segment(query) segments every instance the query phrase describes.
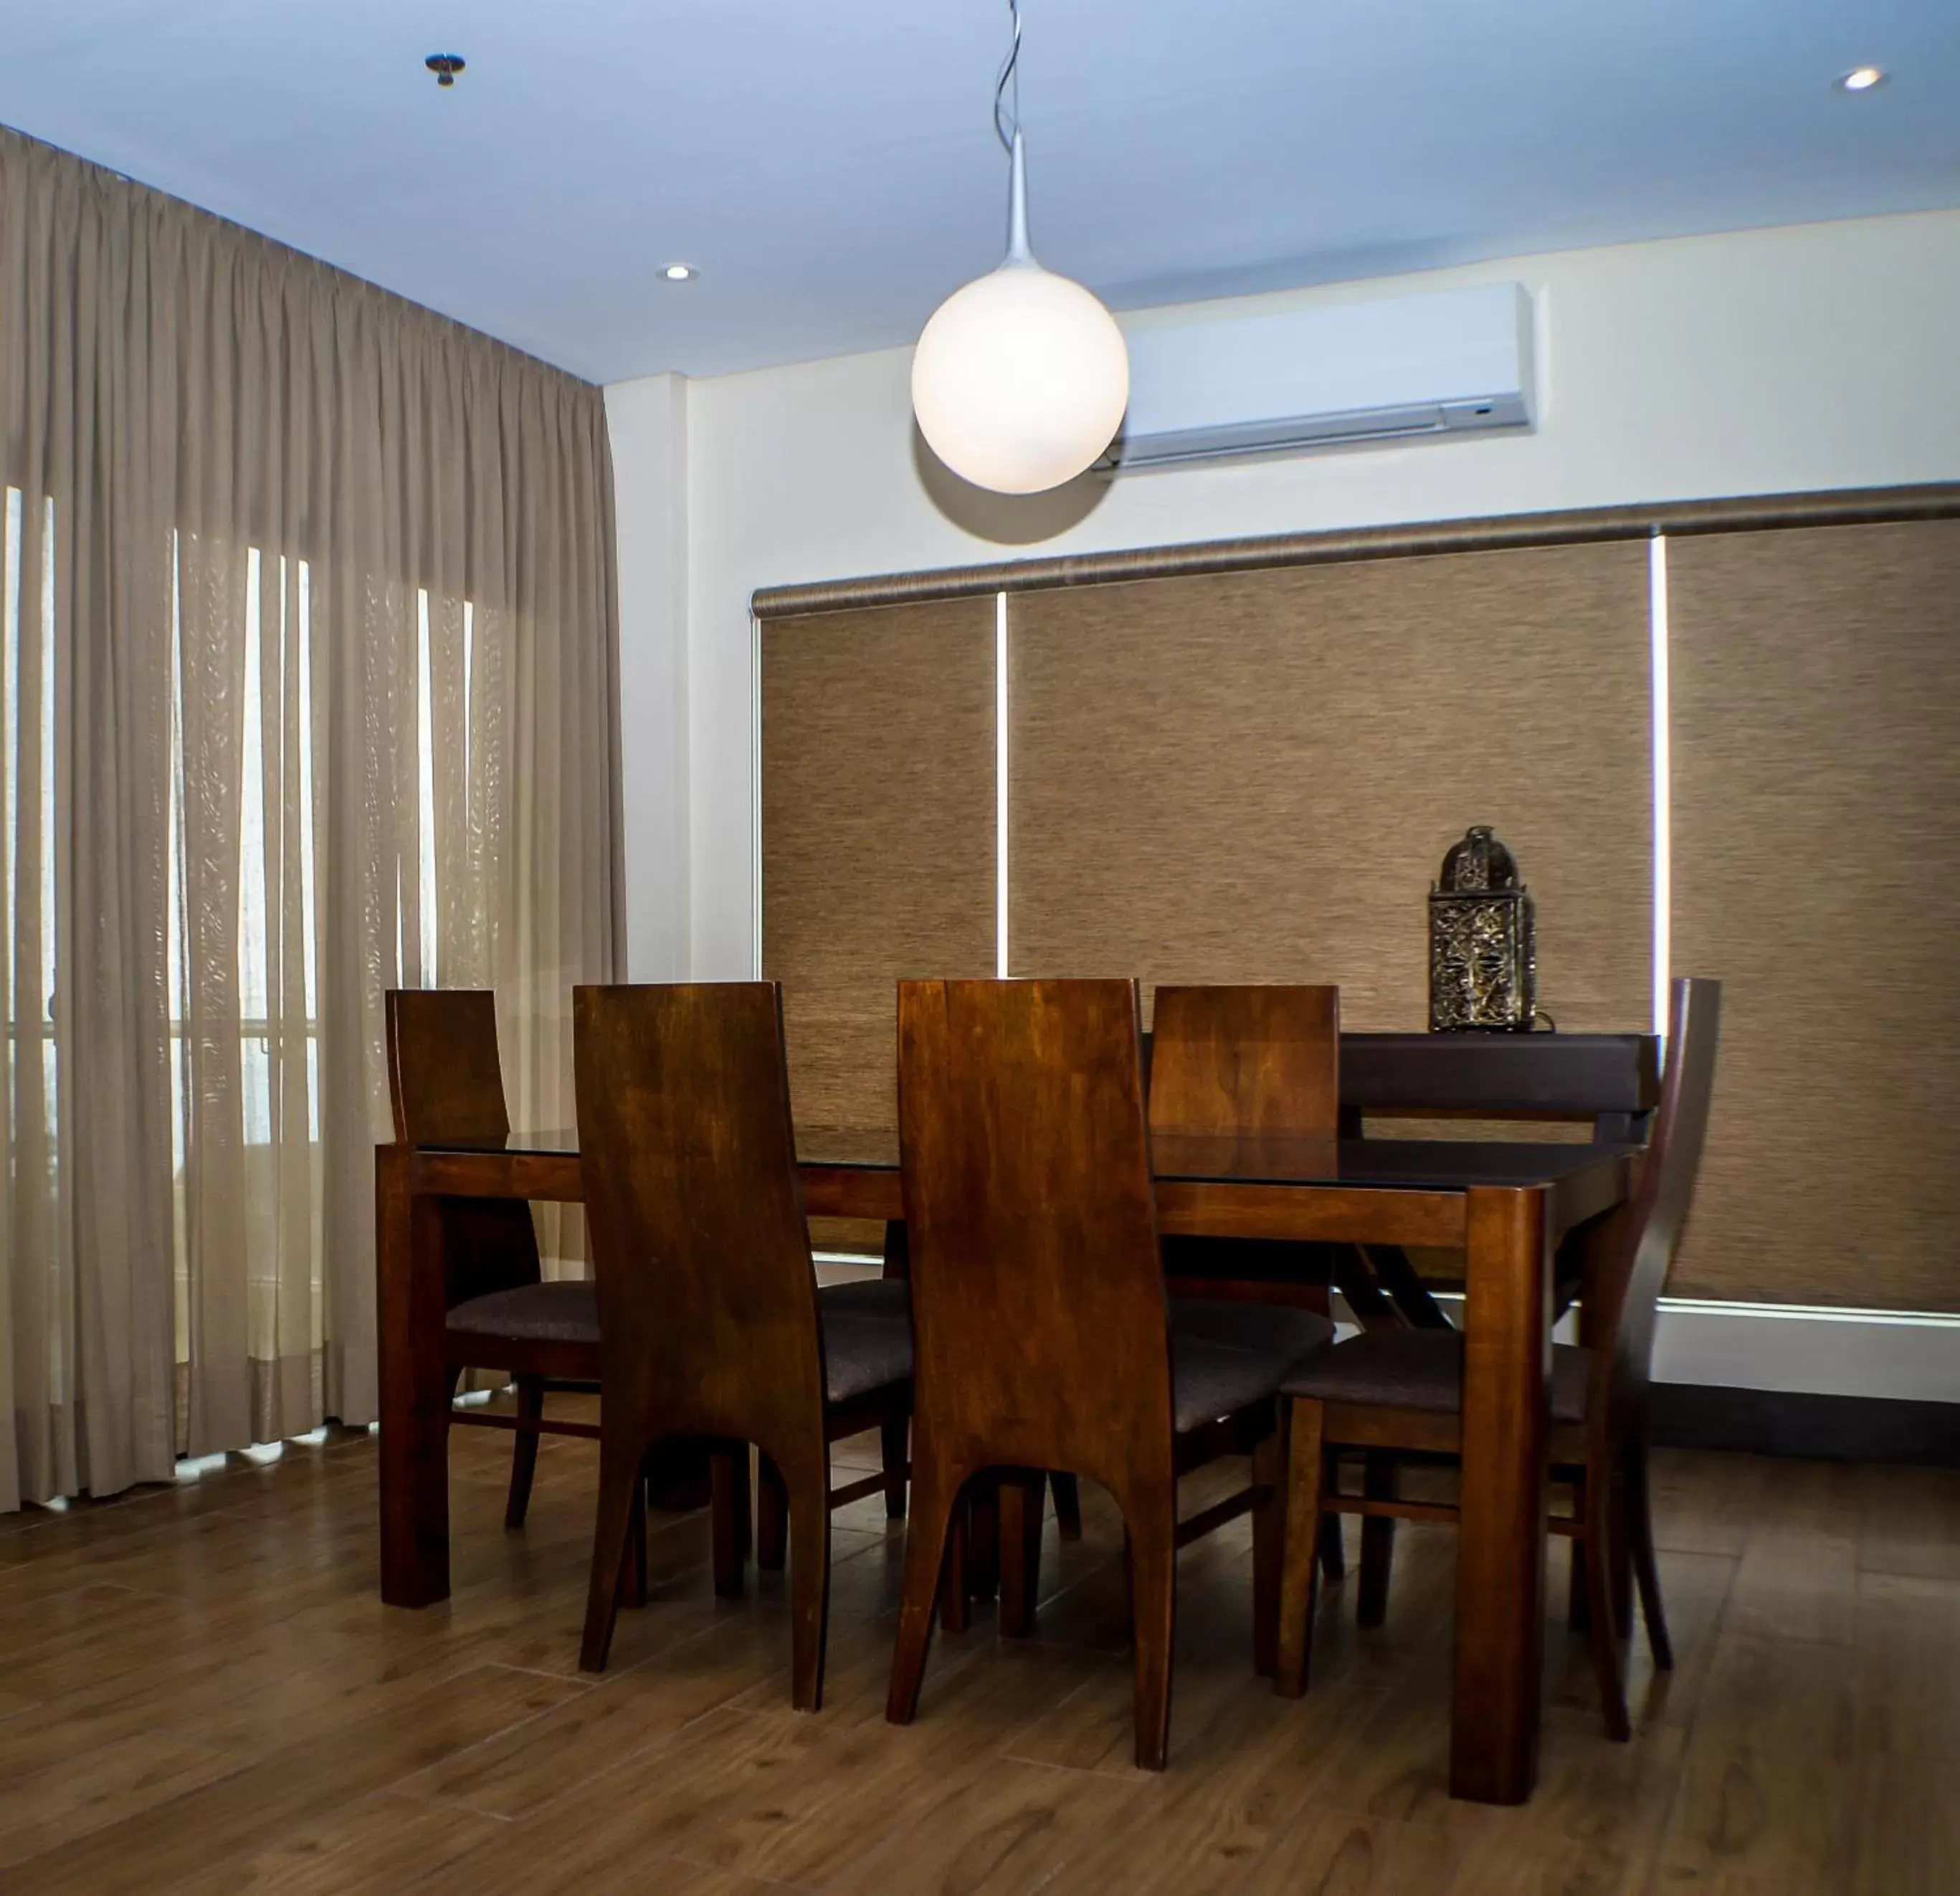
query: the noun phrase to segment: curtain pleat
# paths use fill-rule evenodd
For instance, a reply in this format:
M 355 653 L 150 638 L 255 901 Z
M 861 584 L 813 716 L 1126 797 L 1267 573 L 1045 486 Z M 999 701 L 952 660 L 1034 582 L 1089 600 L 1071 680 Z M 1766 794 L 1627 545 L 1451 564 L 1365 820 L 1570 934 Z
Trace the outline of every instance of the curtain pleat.
M 6 908 L 0 956 L 8 1032 L 0 1115 L 8 1159 L 0 1212 L 0 1505 L 169 1477 L 173 1459 L 375 1414 L 373 1147 L 388 1131 L 381 997 L 394 985 L 493 985 L 498 991 L 514 1116 L 536 1125 L 570 1118 L 569 986 L 613 975 L 622 934 L 610 465 L 600 391 L 323 266 L 18 135 L 0 133 L 0 861 Z

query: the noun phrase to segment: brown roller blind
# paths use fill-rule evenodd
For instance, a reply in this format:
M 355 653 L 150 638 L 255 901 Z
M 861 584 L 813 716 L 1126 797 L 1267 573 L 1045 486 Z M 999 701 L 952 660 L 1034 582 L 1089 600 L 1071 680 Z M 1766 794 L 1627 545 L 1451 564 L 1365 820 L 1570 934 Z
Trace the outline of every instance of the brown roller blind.
M 761 635 L 762 962 L 765 975 L 782 981 L 793 1109 L 800 1126 L 895 1128 L 896 981 L 905 975 L 989 975 L 995 968 L 995 601 L 990 597 L 765 620 Z
M 1674 1289 L 1682 1294 L 1949 1310 L 1960 1303 L 1960 522 L 1800 530 L 1672 542 L 1669 546 L 1672 689 L 1675 966 L 1726 981 L 1711 1139 Z
M 1465 553 L 1070 589 L 1010 596 L 1010 955 L 1017 973 L 1138 973 L 1147 980 L 1338 981 L 1348 1029 L 1417 1029 L 1427 1023 L 1427 895 L 1446 848 L 1472 822 L 1490 822 L 1516 852 L 1538 905 L 1541 1004 L 1567 1029 L 1637 1029 L 1651 1013 L 1651 828 L 1650 636 L 1646 546 L 1615 544 Z

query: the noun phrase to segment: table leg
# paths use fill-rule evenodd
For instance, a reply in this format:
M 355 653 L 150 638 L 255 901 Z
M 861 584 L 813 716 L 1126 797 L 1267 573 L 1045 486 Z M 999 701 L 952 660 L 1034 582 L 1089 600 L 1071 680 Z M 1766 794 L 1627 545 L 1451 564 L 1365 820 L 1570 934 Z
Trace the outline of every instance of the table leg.
M 1546 1454 L 1551 1290 L 1546 1191 L 1538 1188 L 1472 1188 L 1468 1193 L 1462 1457 L 1450 1781 L 1452 1796 L 1492 1803 L 1519 1804 L 1529 1799 L 1536 1780 L 1540 1723 L 1545 1554 Z
M 447 1597 L 450 1592 L 447 1446 L 450 1382 L 444 1364 L 444 1264 L 440 1202 L 412 1191 L 414 1153 L 404 1147 L 377 1147 L 376 1177 L 378 1361 L 380 1412 L 380 1483 L 382 1597 L 388 1605 L 420 1608 Z

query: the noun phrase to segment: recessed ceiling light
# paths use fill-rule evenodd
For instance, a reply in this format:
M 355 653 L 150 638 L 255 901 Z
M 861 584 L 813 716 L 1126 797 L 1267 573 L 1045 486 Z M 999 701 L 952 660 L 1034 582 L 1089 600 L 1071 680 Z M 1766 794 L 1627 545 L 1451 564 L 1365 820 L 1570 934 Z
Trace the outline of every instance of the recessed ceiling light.
M 684 262 L 675 262 L 663 266 L 660 274 L 666 282 L 678 284 L 692 282 L 698 278 L 699 272 L 696 267 Z
M 1838 89 L 1846 93 L 1860 93 L 1870 91 L 1882 84 L 1888 76 L 1884 70 L 1874 65 L 1866 65 L 1857 67 L 1844 75 L 1835 82 Z

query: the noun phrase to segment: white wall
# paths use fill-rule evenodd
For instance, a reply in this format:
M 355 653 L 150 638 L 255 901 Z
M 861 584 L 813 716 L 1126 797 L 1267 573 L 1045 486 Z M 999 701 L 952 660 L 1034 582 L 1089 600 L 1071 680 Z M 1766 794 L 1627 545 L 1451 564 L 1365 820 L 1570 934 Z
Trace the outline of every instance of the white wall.
M 1540 427 L 1532 435 L 1387 447 L 1131 477 L 1032 505 L 945 494 L 950 478 L 921 479 L 909 416 L 908 351 L 886 352 L 685 384 L 663 377 L 608 390 L 619 503 L 624 635 L 627 655 L 628 854 L 636 971 L 667 968 L 685 917 L 688 967 L 702 978 L 749 974 L 755 930 L 749 594 L 759 586 L 1012 558 L 1269 533 L 1682 498 L 1960 478 L 1960 212 L 1818 224 L 1549 255 L 1254 300 L 1265 308 L 1378 297 L 1486 281 L 1522 281 L 1537 297 L 1542 399 Z M 685 677 L 688 714 L 685 763 L 676 775 L 641 749 L 656 740 L 661 697 Z M 1249 305 L 1190 306 L 1125 318 L 1126 326 L 1205 321 Z M 675 551 L 672 469 L 677 442 L 686 457 L 686 554 Z M 686 835 L 686 877 L 670 889 L 649 883 L 677 873 L 676 833 Z M 669 585 L 686 587 L 684 649 Z M 1082 515 L 1045 538 L 1055 514 Z
M 621 634 L 620 679 L 628 979 L 644 981 L 684 979 L 690 966 L 687 628 L 687 389 L 683 377 L 667 374 L 611 386 L 606 393 L 609 431 L 613 441 Z

